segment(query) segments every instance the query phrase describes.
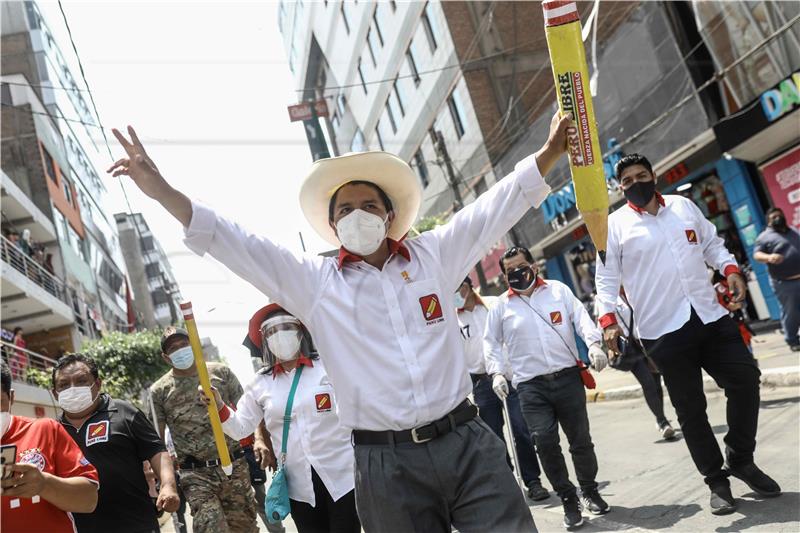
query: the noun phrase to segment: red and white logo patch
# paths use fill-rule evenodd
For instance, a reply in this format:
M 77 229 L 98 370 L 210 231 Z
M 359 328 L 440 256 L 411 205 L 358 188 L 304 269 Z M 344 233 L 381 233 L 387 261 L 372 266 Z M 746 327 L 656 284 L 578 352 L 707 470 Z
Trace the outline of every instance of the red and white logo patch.
M 86 437 L 86 447 L 101 442 L 107 442 L 109 439 L 109 423 L 107 420 L 89 424 L 87 428 Z
M 332 402 L 331 397 L 329 393 L 321 393 L 315 395 L 315 403 L 317 412 L 330 412 L 332 409 Z
M 436 294 L 429 294 L 431 295 L 424 296 L 419 299 L 424 318 L 429 325 L 436 322 L 443 320 L 443 310 L 439 299 Z
M 694 229 L 686 229 L 685 232 L 687 240 L 690 244 L 698 244 L 698 240 L 696 232 Z
M 19 455 L 18 464 L 32 464 L 36 466 L 40 471 L 43 471 L 46 465 L 45 459 L 39 448 L 34 448 L 23 451 Z
M 554 311 L 550 313 L 551 324 L 558 325 L 562 324 L 563 320 L 562 313 L 559 311 Z

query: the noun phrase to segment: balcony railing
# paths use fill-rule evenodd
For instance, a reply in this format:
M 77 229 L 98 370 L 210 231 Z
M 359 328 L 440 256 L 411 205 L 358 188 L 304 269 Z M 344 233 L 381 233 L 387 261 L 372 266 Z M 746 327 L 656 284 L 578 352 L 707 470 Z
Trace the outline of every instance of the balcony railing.
M 26 382 L 32 385 L 49 388 L 50 374 L 52 367 L 56 364 L 56 360 L 26 349 L 18 347 L 11 343 L 0 340 L 0 350 L 2 353 L 2 358 L 9 366 L 13 380 Z
M 29 279 L 41 287 L 49 293 L 63 302 L 69 304 L 65 288 L 64 283 L 46 270 L 37 262 L 23 252 L 23 250 L 4 237 L 0 235 L 0 256 L 2 260 L 23 274 Z

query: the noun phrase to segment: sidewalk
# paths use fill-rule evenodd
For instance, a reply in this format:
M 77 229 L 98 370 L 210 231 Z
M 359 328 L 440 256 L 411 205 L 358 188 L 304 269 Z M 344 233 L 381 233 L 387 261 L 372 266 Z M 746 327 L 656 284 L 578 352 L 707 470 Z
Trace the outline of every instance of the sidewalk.
M 755 357 L 758 362 L 762 372 L 761 382 L 763 387 L 795 386 L 800 385 L 800 352 L 791 352 L 779 331 L 774 329 L 759 334 L 753 338 L 753 346 Z M 624 372 L 607 368 L 600 372 L 593 372 L 597 386 L 595 390 L 586 390 L 587 401 L 594 402 L 634 398 L 642 396 L 642 390 L 635 378 L 630 372 Z M 707 391 L 719 390 L 710 376 L 704 375 L 705 386 Z

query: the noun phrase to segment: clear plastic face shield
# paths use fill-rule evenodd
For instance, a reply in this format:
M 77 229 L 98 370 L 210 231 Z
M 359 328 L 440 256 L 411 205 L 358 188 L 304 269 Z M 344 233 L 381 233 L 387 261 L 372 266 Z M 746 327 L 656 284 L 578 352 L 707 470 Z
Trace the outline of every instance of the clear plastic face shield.
M 277 313 L 263 322 L 260 329 L 262 338 L 261 349 L 264 361 L 267 366 L 271 367 L 280 362 L 295 359 L 299 355 L 304 334 L 302 326 L 298 319 L 286 313 Z

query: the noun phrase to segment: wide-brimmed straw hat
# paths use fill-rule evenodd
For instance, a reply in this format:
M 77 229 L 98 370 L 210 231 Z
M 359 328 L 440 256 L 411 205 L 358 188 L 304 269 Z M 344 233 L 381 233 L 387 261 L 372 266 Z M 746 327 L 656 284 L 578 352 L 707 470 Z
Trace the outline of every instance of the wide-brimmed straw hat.
M 304 215 L 314 229 L 321 237 L 334 246 L 339 246 L 340 243 L 329 223 L 329 205 L 331 197 L 342 186 L 351 181 L 365 181 L 373 183 L 382 189 L 392 202 L 395 217 L 387 236 L 394 240 L 400 240 L 407 234 L 417 217 L 421 201 L 421 190 L 415 173 L 406 162 L 394 155 L 383 151 L 369 151 L 371 152 L 351 153 L 337 157 L 318 160 L 313 165 L 301 188 L 299 199 Z

